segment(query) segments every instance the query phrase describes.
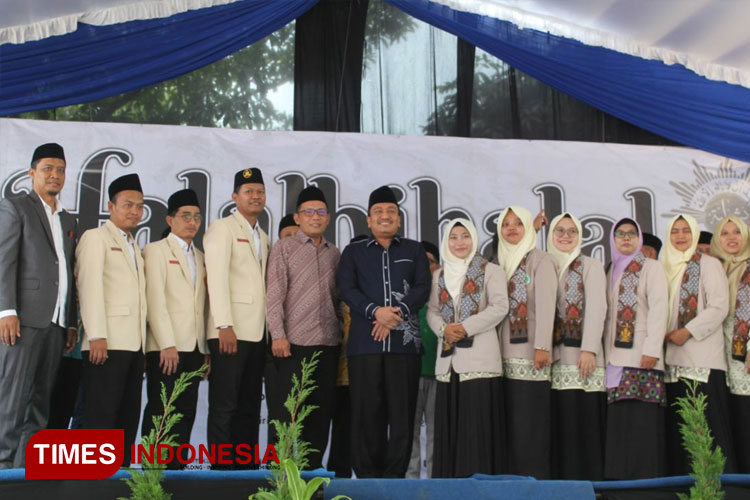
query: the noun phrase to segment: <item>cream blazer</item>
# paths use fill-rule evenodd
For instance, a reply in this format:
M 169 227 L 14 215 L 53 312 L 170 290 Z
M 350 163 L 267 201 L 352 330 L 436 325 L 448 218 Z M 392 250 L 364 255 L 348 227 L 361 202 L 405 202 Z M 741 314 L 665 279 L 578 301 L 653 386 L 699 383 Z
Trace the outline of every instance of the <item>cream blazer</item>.
M 484 287 L 478 307 L 478 312 L 461 322 L 468 336 L 474 339 L 470 348 L 456 347 L 450 356 L 441 357 L 442 345 L 442 334 L 438 333 L 438 345 L 435 371 L 436 375 L 448 374 L 452 365 L 455 373 L 484 372 L 503 374 L 501 348 L 496 328 L 508 312 L 507 283 L 504 270 L 496 264 L 488 263 L 485 269 Z M 441 332 L 445 324 L 440 311 L 439 298 L 439 279 L 441 270 L 437 269 L 433 274 L 432 287 L 426 317 L 430 328 L 435 332 Z
M 603 266 L 599 261 L 584 255 L 583 260 L 584 302 L 584 315 L 581 347 L 570 347 L 560 344 L 555 346 L 553 352 L 553 360 L 564 365 L 576 365 L 581 351 L 587 351 L 595 354 L 597 367 L 604 367 L 603 342 L 604 327 L 607 311 L 607 300 L 606 295 L 607 281 Z M 557 291 L 557 310 L 561 312 L 565 305 L 565 284 L 569 272 L 568 268 L 563 275 L 563 279 L 559 281 Z
M 266 321 L 265 275 L 269 250 L 269 241 L 264 231 L 260 230 L 262 256 L 256 256 L 255 247 L 248 223 L 240 213 L 236 212 L 231 215 L 215 221 L 209 227 L 203 239 L 207 275 L 209 299 L 214 328 L 209 328 L 206 337 L 210 339 L 218 338 L 218 326 L 232 326 L 238 340 L 257 342 L 263 339 Z
M 109 219 L 103 226 L 85 231 L 76 249 L 76 261 L 75 270 L 80 308 L 80 313 L 85 333 L 82 343 L 82 350 L 89 350 L 89 338 L 106 338 L 108 350 L 141 351 L 145 346 L 147 309 L 144 264 L 140 249 L 136 246 L 135 250 L 136 264 L 135 268 L 128 247 L 118 228 Z
M 722 265 L 718 259 L 704 254 L 700 260 L 700 273 L 697 312 L 696 316 L 685 325 L 692 336 L 681 347 L 671 343 L 666 343 L 666 364 L 673 366 L 705 368 L 726 371 L 727 365 L 723 327 L 723 323 L 728 313 L 729 303 L 728 281 Z M 679 304 L 675 301 L 673 313 L 672 324 L 668 325 L 667 332 L 673 331 L 677 328 Z
M 519 358 L 533 360 L 535 349 L 542 349 L 548 351 L 552 354 L 553 340 L 553 330 L 556 306 L 557 282 L 556 262 L 551 255 L 534 247 L 527 255 L 526 267 L 530 279 L 526 286 L 527 292 L 527 320 L 528 342 L 514 344 L 510 342 L 510 331 L 509 316 L 506 317 L 498 328 L 501 336 L 503 359 Z
M 639 368 L 642 355 L 648 355 L 659 359 L 654 369 L 664 371 L 664 338 L 666 334 L 668 303 L 668 289 L 667 280 L 661 262 L 651 259 L 645 259 L 636 293 L 637 302 L 633 346 L 629 348 L 622 348 L 614 346 L 620 282 L 622 274 L 613 288 L 609 285 L 611 278 L 611 269 L 607 274 L 608 309 L 605 330 L 605 356 L 606 362 L 616 366 Z
M 147 245 L 144 249 L 145 272 L 147 281 L 148 325 L 146 351 L 151 352 L 173 347 L 182 352 L 192 352 L 197 347 L 201 353 L 206 354 L 206 305 L 207 297 L 206 275 L 203 252 L 194 247 L 196 270 L 196 281 L 194 286 L 185 255 L 179 243 L 174 237 L 169 236 L 161 240 Z

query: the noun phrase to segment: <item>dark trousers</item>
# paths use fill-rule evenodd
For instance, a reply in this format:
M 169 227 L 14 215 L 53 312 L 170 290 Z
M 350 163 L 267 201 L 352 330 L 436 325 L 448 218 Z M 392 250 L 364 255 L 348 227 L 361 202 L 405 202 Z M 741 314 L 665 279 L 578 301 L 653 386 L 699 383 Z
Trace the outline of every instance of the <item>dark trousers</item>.
M 237 353 L 233 355 L 219 354 L 219 339 L 209 339 L 208 344 L 211 355 L 211 372 L 209 376 L 209 408 L 207 424 L 207 441 L 209 445 L 231 444 L 235 447 L 242 443 L 248 444 L 253 450 L 258 441 L 263 374 L 264 370 L 266 345 L 264 341 L 254 342 L 237 340 Z M 258 468 L 255 464 L 237 464 L 232 456 L 233 466 L 215 466 L 211 468 Z
M 49 419 L 47 428 L 52 429 L 65 429 L 69 428 L 73 414 L 79 390 L 82 373 L 82 360 L 64 356 L 61 360 L 59 370 L 51 397 Z
M 420 355 L 390 354 L 354 355 L 348 358 L 350 386 L 352 430 L 351 439 L 352 464 L 357 477 L 364 478 L 382 477 L 401 478 L 405 476 L 410 456 L 420 371 Z
M 160 352 L 147 352 L 146 357 L 146 372 L 148 401 L 144 411 L 141 434 L 146 436 L 154 428 L 153 417 L 162 417 L 164 410 L 160 395 L 162 382 L 165 386 L 167 397 L 170 397 L 176 381 L 182 373 L 194 371 L 200 368 L 204 362 L 204 356 L 197 348 L 191 352 L 178 352 L 179 358 L 176 372 L 170 375 L 165 375 L 159 365 L 160 357 Z M 188 387 L 176 400 L 173 405 L 175 413 L 179 413 L 183 416 L 172 428 L 170 433 L 175 435 L 176 446 L 189 443 L 193 424 L 195 419 L 198 399 L 199 379 L 193 379 Z M 179 469 L 184 467 L 175 457 L 168 465 L 168 469 Z M 187 456 L 189 452 L 185 451 L 182 455 Z
M 33 434 L 45 428 L 48 422 L 51 395 L 62 353 L 64 333 L 62 327 L 51 324 L 46 328 L 40 329 L 22 326 L 20 331 L 21 335 L 13 346 L 0 345 L 0 469 L 24 467 L 26 444 Z
M 89 362 L 89 351 L 83 351 L 83 373 L 85 392 L 84 398 L 85 402 L 84 417 L 85 427 L 90 429 L 124 428 L 125 448 L 123 467 L 129 467 L 131 459 L 131 444 L 135 443 L 140 415 L 144 362 L 144 354 L 140 351 L 108 350 L 108 359 L 101 365 L 94 365 Z
M 346 386 L 337 386 L 334 391 L 334 403 L 332 409 L 332 420 L 331 437 L 328 462 L 326 468 L 330 471 L 334 471 L 337 477 L 341 477 L 346 478 L 351 477 L 352 472 L 350 439 L 351 435 L 351 413 L 350 390 L 348 385 Z
M 269 389 L 267 385 L 267 392 L 276 394 L 268 399 L 275 404 L 269 404 L 269 420 L 278 420 L 282 422 L 290 422 L 289 412 L 283 405 L 292 389 L 292 379 L 294 375 L 300 380 L 302 369 L 302 361 L 311 358 L 315 352 L 319 352 L 317 366 L 312 376 L 316 389 L 309 395 L 304 404 L 317 406 L 304 421 L 301 438 L 310 444 L 311 452 L 308 456 L 308 469 L 322 468 L 322 458 L 328 443 L 331 414 L 333 403 L 339 356 L 339 346 L 300 346 L 291 344 L 291 356 L 286 358 L 275 358 L 273 363 L 277 366 L 276 384 Z M 275 435 L 275 428 L 272 434 L 269 428 L 269 435 Z

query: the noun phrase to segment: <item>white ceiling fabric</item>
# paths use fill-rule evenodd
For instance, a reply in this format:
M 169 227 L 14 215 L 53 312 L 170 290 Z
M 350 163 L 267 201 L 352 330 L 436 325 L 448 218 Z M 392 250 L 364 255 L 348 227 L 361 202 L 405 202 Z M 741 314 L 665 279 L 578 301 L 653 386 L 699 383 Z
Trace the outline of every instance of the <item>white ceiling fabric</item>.
M 239 0 L 81 0 L 0 0 L 0 40 L 0 44 L 7 43 L 18 44 L 38 40 L 52 36 L 67 34 L 76 30 L 79 22 L 92 25 L 109 25 L 134 20 L 141 20 L 165 17 L 191 10 L 231 3 Z
M 746 0 L 429 0 L 455 9 L 508 21 L 524 29 L 532 29 L 580 41 L 587 45 L 599 46 L 647 59 L 660 60 L 667 64 L 678 63 L 707 78 L 750 87 L 750 1 Z

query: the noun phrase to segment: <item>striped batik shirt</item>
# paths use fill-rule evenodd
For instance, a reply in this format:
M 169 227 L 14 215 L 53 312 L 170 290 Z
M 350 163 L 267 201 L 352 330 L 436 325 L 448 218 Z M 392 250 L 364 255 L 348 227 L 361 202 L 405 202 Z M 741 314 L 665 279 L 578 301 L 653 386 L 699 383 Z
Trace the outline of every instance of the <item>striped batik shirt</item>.
M 276 243 L 270 253 L 267 271 L 267 319 L 270 335 L 274 340 L 285 338 L 292 344 L 301 346 L 324 345 L 331 346 L 340 344 L 341 338 L 340 324 L 337 314 L 339 301 L 336 286 L 336 271 L 340 257 L 340 252 L 334 245 L 324 239 L 316 246 L 311 238 L 299 230 L 295 236 L 283 239 Z

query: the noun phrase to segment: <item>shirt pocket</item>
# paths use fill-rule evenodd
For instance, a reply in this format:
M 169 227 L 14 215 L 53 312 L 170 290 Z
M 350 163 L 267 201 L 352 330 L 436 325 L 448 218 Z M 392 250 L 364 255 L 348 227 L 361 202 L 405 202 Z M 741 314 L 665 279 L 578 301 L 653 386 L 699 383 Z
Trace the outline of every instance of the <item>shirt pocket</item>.
M 18 285 L 19 289 L 26 290 L 38 290 L 40 287 L 40 279 L 26 278 L 28 279 L 20 279 Z

